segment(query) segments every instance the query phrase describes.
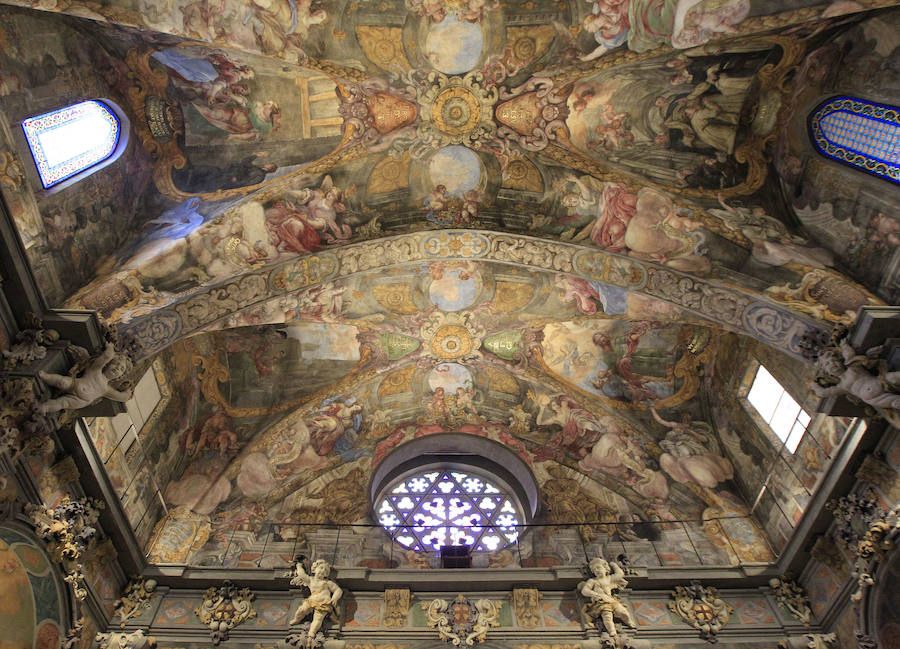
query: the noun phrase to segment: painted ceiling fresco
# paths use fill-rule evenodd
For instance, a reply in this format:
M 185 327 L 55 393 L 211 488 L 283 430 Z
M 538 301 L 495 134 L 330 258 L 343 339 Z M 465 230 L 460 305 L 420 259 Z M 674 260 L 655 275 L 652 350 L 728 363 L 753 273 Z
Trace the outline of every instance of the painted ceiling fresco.
M 0 98 L 5 132 L 37 105 L 28 87 L 62 87 L 82 97 L 86 88 L 45 69 L 66 60 L 102 60 L 95 92 L 117 101 L 130 120 L 128 201 L 101 196 L 95 203 L 128 215 L 130 225 L 111 236 L 104 217 L 66 220 L 58 198 L 32 192 L 11 144 L 0 156 L 0 183 L 36 267 L 58 258 L 74 272 L 47 289 L 56 306 L 97 310 L 142 357 L 159 359 L 173 397 L 143 437 L 168 511 L 153 533 L 147 549 L 158 562 L 185 560 L 184 547 L 221 561 L 235 535 L 253 539 L 276 523 L 283 541 L 300 537 L 289 525 L 368 521 L 367 483 L 377 463 L 405 441 L 449 430 L 487 437 L 518 453 L 542 483 L 549 522 L 698 521 L 697 535 L 715 547 L 717 534 L 702 521 L 733 515 L 738 559 L 759 562 L 772 558 L 761 528 L 745 520 L 749 497 L 735 473 L 744 470 L 718 434 L 705 391 L 725 335 L 778 349 L 783 362 L 800 363 L 802 338 L 852 321 L 859 307 L 893 298 L 882 260 L 855 264 L 846 240 L 816 231 L 784 170 L 798 116 L 836 86 L 819 82 L 818 53 L 868 48 L 859 70 L 893 69 L 897 42 L 895 1 L 727 0 L 397 1 L 61 0 L 35 5 L 62 37 L 44 53 L 27 52 L 21 41 L 38 12 L 14 8 L 0 17 L 0 36 L 17 46 L 0 52 Z M 855 247 L 896 239 L 896 187 L 875 185 L 888 206 L 856 229 Z

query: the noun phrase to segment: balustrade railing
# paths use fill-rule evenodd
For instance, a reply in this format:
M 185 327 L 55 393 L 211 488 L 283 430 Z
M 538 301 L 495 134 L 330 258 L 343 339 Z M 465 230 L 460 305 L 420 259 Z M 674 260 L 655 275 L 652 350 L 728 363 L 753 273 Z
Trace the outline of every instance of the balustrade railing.
M 614 559 L 622 555 L 634 567 L 672 567 L 763 565 L 773 563 L 778 556 L 757 522 L 745 515 L 709 519 L 644 522 L 617 522 L 519 525 L 506 527 L 476 526 L 454 526 L 473 539 L 490 535 L 515 541 L 491 549 L 481 542 L 482 549 L 471 551 L 473 568 L 523 568 L 581 566 L 592 557 L 601 556 Z M 238 568 L 289 568 L 297 555 L 324 558 L 338 567 L 401 568 L 437 569 L 441 567 L 440 551 L 434 547 L 418 550 L 406 547 L 397 540 L 399 530 L 389 531 L 375 524 L 333 524 L 267 521 L 253 526 L 248 524 L 216 529 L 198 520 L 188 528 L 173 521 L 171 530 L 163 527 L 146 548 L 149 563 Z

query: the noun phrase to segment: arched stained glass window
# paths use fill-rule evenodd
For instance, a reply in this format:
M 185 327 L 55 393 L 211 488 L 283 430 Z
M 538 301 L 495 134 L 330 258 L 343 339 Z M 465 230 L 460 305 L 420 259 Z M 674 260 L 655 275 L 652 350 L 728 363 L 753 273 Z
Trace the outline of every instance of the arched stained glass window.
M 24 120 L 22 126 L 42 183 L 45 189 L 56 185 L 109 159 L 117 150 L 122 132 L 120 120 L 110 107 L 103 102 L 95 100 L 89 100 Z
M 817 107 L 809 116 L 809 127 L 811 139 L 820 153 L 835 160 L 896 183 L 900 183 L 900 109 L 850 97 L 842 96 L 830 99 Z
M 442 546 L 467 545 L 475 552 L 492 552 L 516 543 L 523 517 L 517 500 L 508 490 L 492 479 L 469 471 L 435 469 L 408 475 L 392 484 L 383 494 L 375 509 L 379 523 L 403 546 L 418 552 L 437 552 Z

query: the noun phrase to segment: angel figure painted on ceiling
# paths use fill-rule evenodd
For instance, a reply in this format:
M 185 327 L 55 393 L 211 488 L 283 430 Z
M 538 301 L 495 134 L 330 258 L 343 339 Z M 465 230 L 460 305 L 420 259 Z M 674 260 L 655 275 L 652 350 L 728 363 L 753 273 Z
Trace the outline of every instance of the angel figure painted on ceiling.
M 334 186 L 331 176 L 326 175 L 319 188 L 307 188 L 288 192 L 279 200 L 265 210 L 266 226 L 270 233 L 269 241 L 278 251 L 302 254 L 317 250 L 323 246 L 323 238 L 326 243 L 349 239 L 352 235 L 351 226 L 342 222 L 341 215 L 345 210 L 342 190 Z
M 735 26 L 748 16 L 750 5 L 749 0 L 588 0 L 592 11 L 583 19 L 584 30 L 593 35 L 597 45 L 592 51 L 580 57 L 582 61 L 591 61 L 611 50 L 624 45 L 634 52 L 644 52 L 665 44 L 681 49 L 698 46 L 720 35 L 732 34 L 736 32 Z
M 331 567 L 327 561 L 320 559 L 313 562 L 311 566 L 312 576 L 307 573 L 303 564 L 304 557 L 300 556 L 296 561 L 294 569 L 288 575 L 292 577 L 290 582 L 292 586 L 305 586 L 311 594 L 299 605 L 288 625 L 293 626 L 300 623 L 312 613 L 313 617 L 307 635 L 307 644 L 312 648 L 316 636 L 325 620 L 326 616 L 330 616 L 334 623 L 338 623 L 337 606 L 343 594 L 341 587 L 332 580 L 328 579 Z
M 711 426 L 705 422 L 695 421 L 685 412 L 680 422 L 667 421 L 661 417 L 654 407 L 650 408 L 654 420 L 670 429 L 659 445 L 663 452 L 659 459 L 660 466 L 670 477 L 683 484 L 694 483 L 706 488 L 713 488 L 718 484 L 733 477 L 733 467 L 730 461 L 719 453 Z

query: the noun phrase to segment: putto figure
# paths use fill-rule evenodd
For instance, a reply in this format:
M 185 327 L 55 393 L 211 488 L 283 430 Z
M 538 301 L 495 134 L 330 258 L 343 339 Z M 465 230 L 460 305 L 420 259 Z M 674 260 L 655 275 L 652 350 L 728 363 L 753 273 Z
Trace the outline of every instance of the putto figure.
M 107 343 L 103 352 L 93 360 L 80 377 L 66 376 L 39 371 L 39 376 L 46 384 L 64 391 L 65 395 L 45 401 L 38 406 L 38 410 L 44 414 L 54 413 L 61 410 L 74 410 L 94 404 L 102 398 L 107 398 L 115 401 L 126 402 L 132 397 L 132 393 L 114 389 L 111 384 L 125 376 L 131 370 L 131 362 L 126 355 L 117 353 L 112 343 Z
M 618 634 L 614 619 L 619 618 L 627 627 L 636 628 L 632 615 L 622 601 L 621 595 L 615 592 L 624 590 L 627 585 L 624 572 L 617 562 L 611 563 L 602 558 L 595 558 L 590 562 L 589 567 L 594 576 L 586 581 L 579 584 L 579 590 L 583 596 L 590 600 L 582 609 L 586 617 L 596 624 L 598 618 L 602 621 L 603 627 L 611 637 L 616 638 Z
M 331 615 L 334 621 L 337 621 L 337 605 L 342 596 L 343 592 L 337 583 L 327 578 L 330 573 L 331 565 L 321 558 L 313 562 L 311 566 L 312 575 L 308 574 L 303 565 L 303 557 L 298 557 L 292 574 L 291 585 L 296 586 L 302 585 L 309 589 L 310 594 L 300 605 L 289 622 L 290 626 L 297 625 L 312 612 L 313 616 L 307 636 L 307 643 L 311 648 L 315 643 L 315 638 L 326 616 Z
M 900 420 L 900 371 L 888 371 L 886 362 L 879 358 L 884 348 L 881 346 L 870 349 L 864 354 L 857 354 L 845 336 L 838 343 L 821 351 L 816 361 L 817 381 L 810 386 L 819 397 L 846 395 L 882 411 L 893 424 Z

